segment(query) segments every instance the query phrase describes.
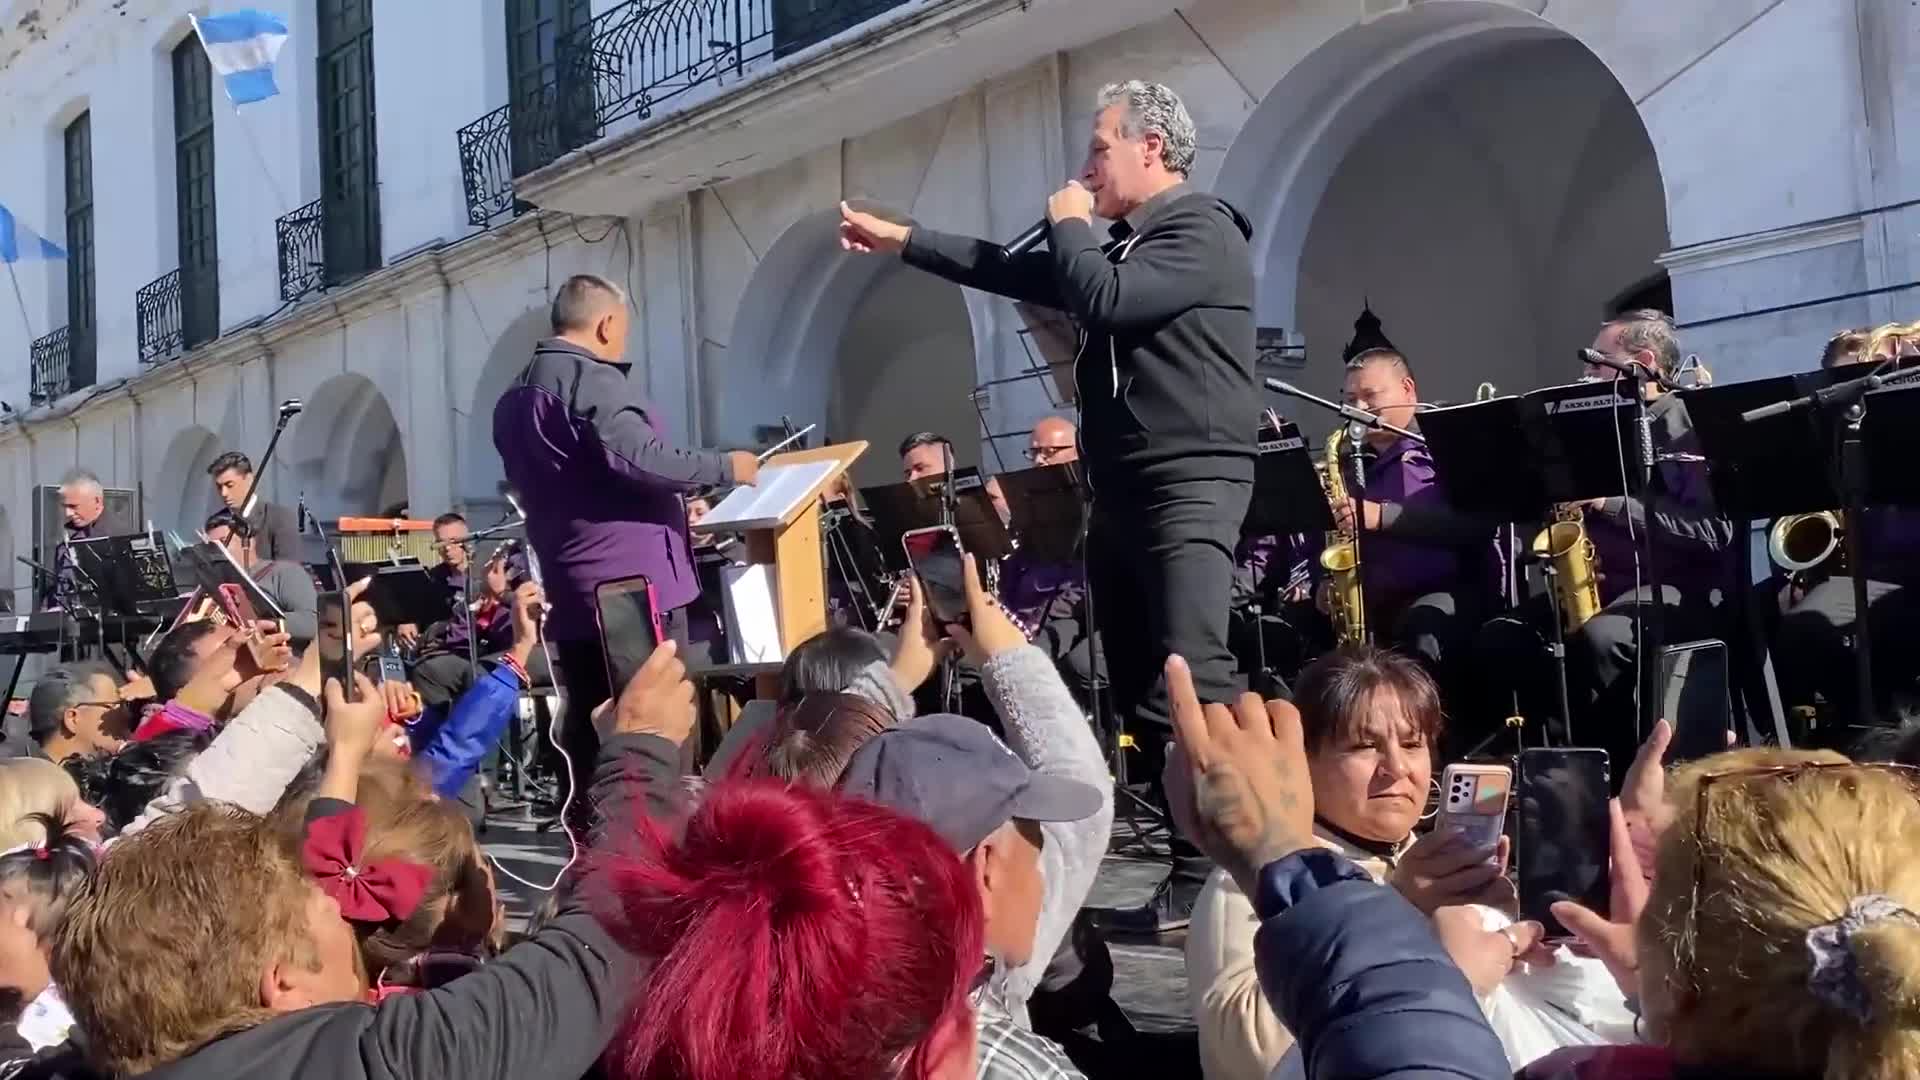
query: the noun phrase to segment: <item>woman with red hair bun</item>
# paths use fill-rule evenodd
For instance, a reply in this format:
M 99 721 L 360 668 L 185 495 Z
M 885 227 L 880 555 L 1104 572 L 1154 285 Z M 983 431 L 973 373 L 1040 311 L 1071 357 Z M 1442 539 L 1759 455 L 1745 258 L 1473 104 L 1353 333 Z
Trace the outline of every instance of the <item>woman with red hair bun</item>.
M 608 930 L 640 955 L 657 957 L 630 1016 L 604 1058 L 614 1075 L 643 1080 L 955 1080 L 974 1076 L 973 1031 L 968 994 L 984 956 L 981 896 L 964 865 L 931 828 L 883 807 L 815 790 L 759 781 L 732 781 L 712 787 L 676 837 L 654 822 L 642 822 L 638 850 L 606 859 L 604 883 L 613 891 Z

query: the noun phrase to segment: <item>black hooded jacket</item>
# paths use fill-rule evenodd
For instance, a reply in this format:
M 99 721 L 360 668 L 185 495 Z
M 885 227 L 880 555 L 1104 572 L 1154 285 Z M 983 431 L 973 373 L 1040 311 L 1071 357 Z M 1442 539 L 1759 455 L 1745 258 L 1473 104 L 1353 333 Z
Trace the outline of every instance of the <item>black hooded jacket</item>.
M 1255 384 L 1254 282 L 1248 220 L 1224 200 L 1181 184 L 1159 195 L 1113 227 L 1104 245 L 1086 221 L 1068 219 L 1053 226 L 1048 249 L 1008 259 L 996 244 L 915 227 L 902 255 L 906 263 L 966 286 L 1067 311 L 1080 324 L 1082 336 L 1075 376 L 1082 416 L 1081 444 L 1091 481 L 1102 494 L 1132 495 L 1178 479 L 1252 480 L 1260 399 Z

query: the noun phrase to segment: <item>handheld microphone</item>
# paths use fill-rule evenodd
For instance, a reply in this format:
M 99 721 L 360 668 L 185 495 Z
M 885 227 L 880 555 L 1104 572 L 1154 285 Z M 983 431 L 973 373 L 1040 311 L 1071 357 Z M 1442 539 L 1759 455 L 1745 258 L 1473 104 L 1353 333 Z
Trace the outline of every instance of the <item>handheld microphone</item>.
M 1039 222 L 1029 228 L 1001 248 L 1002 256 L 1010 259 L 1019 257 L 1031 251 L 1041 243 L 1049 240 L 1051 231 L 1051 222 L 1043 217 Z

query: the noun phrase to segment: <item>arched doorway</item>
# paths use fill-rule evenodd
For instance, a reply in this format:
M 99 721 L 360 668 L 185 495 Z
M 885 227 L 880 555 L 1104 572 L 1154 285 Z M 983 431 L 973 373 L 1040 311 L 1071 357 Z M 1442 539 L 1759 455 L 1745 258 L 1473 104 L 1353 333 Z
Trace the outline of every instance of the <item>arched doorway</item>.
M 1341 351 L 1363 306 L 1370 306 L 1412 361 L 1427 399 L 1464 399 L 1484 380 L 1517 392 L 1578 377 L 1573 350 L 1587 343 L 1612 302 L 1657 271 L 1656 259 L 1668 244 L 1666 201 L 1654 150 L 1637 110 L 1606 66 L 1568 33 L 1521 9 L 1478 0 L 1406 8 L 1340 32 L 1286 74 L 1250 117 L 1222 166 L 1219 189 L 1255 218 L 1260 323 L 1301 331 L 1307 340 L 1307 369 L 1287 377 L 1324 393 L 1338 390 Z M 1313 431 L 1327 428 L 1325 417 L 1293 411 Z
M 751 444 L 777 429 L 782 416 L 799 426 L 815 423 L 834 441 L 866 440 L 873 444 L 854 471 L 861 485 L 898 479 L 894 449 L 904 436 L 920 430 L 940 431 L 954 440 L 960 464 L 979 464 L 979 421 L 970 396 L 977 384 L 973 326 L 961 289 L 903 266 L 895 259 L 847 257 L 837 249 L 837 211 L 813 215 L 791 226 L 761 260 L 741 299 L 723 366 L 706 384 L 711 436 L 722 444 Z
M 383 393 L 365 376 L 345 374 L 333 377 L 312 394 L 288 440 L 286 466 L 292 489 L 283 498 L 304 497 L 310 510 L 323 521 L 351 515 L 381 515 L 405 504 L 408 496 L 406 452 L 400 432 Z
M 494 340 L 464 415 L 456 416 L 457 437 L 466 443 L 458 450 L 462 484 L 455 497 L 471 513 L 486 513 L 507 508 L 499 489 L 505 478 L 503 466 L 493 442 L 493 409 L 511 382 L 528 366 L 537 342 L 550 334 L 550 311 L 543 307 L 523 312 Z
M 206 470 L 223 448 L 219 437 L 208 429 L 196 425 L 176 433 L 162 456 L 153 493 L 147 504 L 175 517 L 167 524 L 185 537 L 190 537 L 201 528 L 207 518 L 219 504 Z

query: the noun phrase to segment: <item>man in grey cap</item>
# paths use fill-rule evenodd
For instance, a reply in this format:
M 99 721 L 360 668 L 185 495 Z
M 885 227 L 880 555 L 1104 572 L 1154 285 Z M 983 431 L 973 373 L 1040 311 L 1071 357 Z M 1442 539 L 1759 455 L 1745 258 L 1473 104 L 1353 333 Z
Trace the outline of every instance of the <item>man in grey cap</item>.
M 1080 1077 L 1059 1046 L 1027 1029 L 1014 1018 L 1025 1002 L 1007 1002 L 1001 975 L 1051 955 L 1085 896 L 1048 895 L 1042 861 L 1047 839 L 1042 824 L 1082 822 L 1103 811 L 1105 793 L 1079 780 L 1033 770 L 981 724 L 965 717 L 941 714 L 913 719 L 870 740 L 850 761 L 839 785 L 843 793 L 888 805 L 931 826 L 971 867 L 980 887 L 985 917 L 985 939 L 992 966 L 989 979 L 976 999 L 980 1078 Z M 1035 950 L 1039 938 L 1045 938 L 1045 951 Z

